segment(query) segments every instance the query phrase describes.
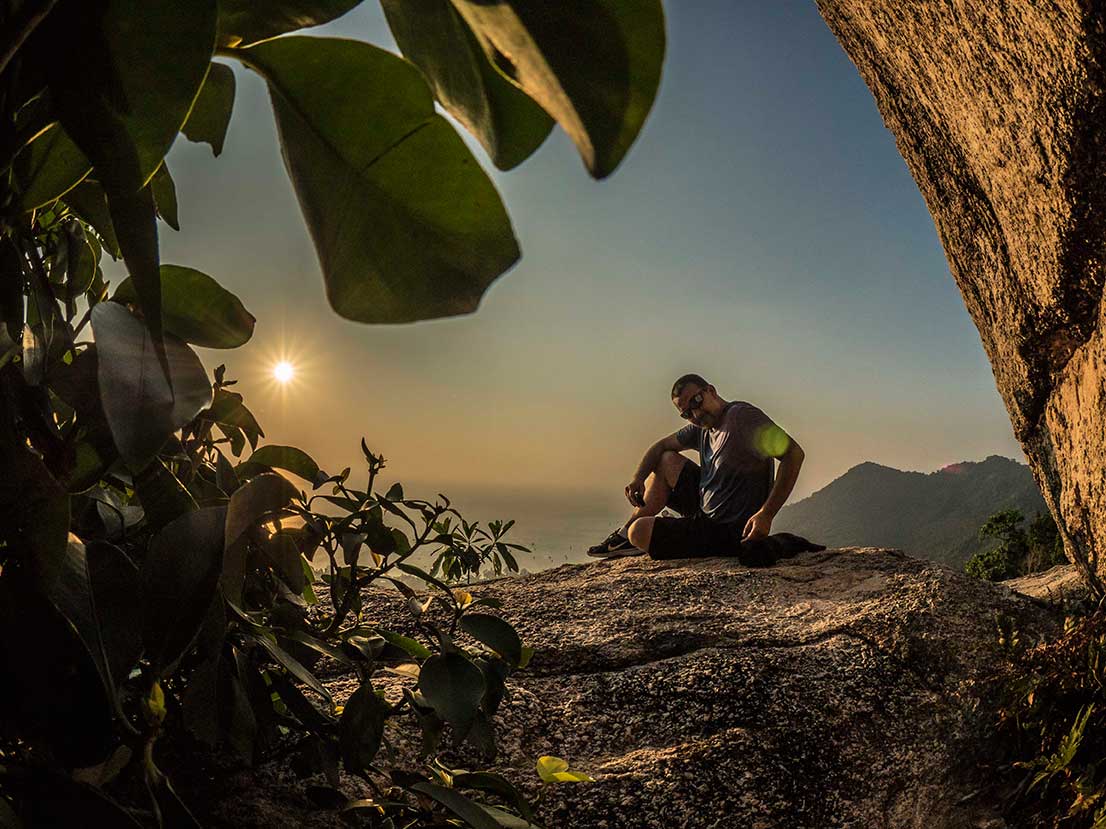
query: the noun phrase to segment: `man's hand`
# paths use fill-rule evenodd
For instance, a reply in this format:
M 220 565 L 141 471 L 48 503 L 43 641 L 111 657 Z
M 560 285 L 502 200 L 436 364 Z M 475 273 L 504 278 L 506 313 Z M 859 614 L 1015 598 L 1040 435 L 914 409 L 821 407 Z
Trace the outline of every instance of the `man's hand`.
M 625 494 L 630 504 L 635 507 L 640 507 L 644 505 L 644 481 L 635 477 L 625 488 Z
M 752 515 L 747 522 L 743 530 L 742 541 L 753 540 L 763 538 L 768 536 L 771 530 L 772 518 L 762 510 Z

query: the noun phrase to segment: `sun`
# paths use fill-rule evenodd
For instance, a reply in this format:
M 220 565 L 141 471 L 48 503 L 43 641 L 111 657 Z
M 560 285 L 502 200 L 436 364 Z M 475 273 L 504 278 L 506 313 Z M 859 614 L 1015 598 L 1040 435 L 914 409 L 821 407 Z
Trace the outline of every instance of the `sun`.
M 276 381 L 282 385 L 290 382 L 295 377 L 295 368 L 289 361 L 279 361 L 273 368 L 273 376 Z

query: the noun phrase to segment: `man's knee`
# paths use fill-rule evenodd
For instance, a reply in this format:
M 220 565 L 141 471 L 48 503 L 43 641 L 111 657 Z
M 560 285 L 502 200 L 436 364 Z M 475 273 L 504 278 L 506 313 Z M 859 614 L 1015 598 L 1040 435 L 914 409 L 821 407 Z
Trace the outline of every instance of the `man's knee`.
M 670 488 L 674 488 L 678 480 L 684 465 L 688 460 L 685 456 L 678 452 L 670 451 L 665 451 L 662 455 L 659 464 L 659 468 L 663 473 L 664 479 Z
M 652 531 L 654 521 L 654 517 L 641 517 L 632 522 L 627 530 L 627 535 L 631 543 L 638 549 L 644 552 L 648 552 Z

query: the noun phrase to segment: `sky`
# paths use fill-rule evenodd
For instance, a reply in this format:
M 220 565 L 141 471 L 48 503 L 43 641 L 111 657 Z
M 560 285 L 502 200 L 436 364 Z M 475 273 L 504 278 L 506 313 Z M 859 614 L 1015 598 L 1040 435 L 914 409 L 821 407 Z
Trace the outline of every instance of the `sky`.
M 558 129 L 521 168 L 500 174 L 470 140 L 507 204 L 524 258 L 493 285 L 474 315 L 398 326 L 367 326 L 344 320 L 328 307 L 315 254 L 282 164 L 267 94 L 260 78 L 238 67 L 235 110 L 222 156 L 180 138 L 167 159 L 179 193 L 181 233 L 162 227 L 162 260 L 202 269 L 239 296 L 258 321 L 252 342 L 234 351 L 200 353 L 209 369 L 224 362 L 273 443 L 301 446 L 330 471 L 360 464 L 359 439 L 388 458 L 387 475 L 425 493 L 514 490 L 619 497 L 647 446 L 682 426 L 668 396 L 674 378 L 688 371 L 703 374 L 724 397 L 758 404 L 801 444 L 807 455 L 792 501 L 807 496 L 863 460 L 922 472 L 996 453 L 1023 460 L 976 331 L 963 305 L 923 200 L 859 75 L 817 13 L 813 0 L 668 2 L 668 53 L 657 101 L 634 148 L 612 178 L 591 181 L 570 142 Z M 368 2 L 312 35 L 351 37 L 394 49 L 378 5 Z M 279 389 L 271 380 L 272 365 L 283 357 L 298 367 L 295 382 Z

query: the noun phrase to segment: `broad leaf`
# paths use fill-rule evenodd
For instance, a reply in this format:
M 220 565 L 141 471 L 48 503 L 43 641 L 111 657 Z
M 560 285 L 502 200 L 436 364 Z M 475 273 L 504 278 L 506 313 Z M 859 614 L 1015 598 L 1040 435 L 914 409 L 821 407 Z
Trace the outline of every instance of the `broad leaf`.
M 139 600 L 140 586 L 138 568 L 122 550 L 106 542 L 94 541 L 86 546 L 87 566 L 101 635 L 108 667 L 117 688 L 125 681 L 141 653 L 142 647 L 142 606 Z
M 164 343 L 173 383 L 173 393 L 160 369 L 151 336 L 142 322 L 119 303 L 105 302 L 94 306 L 91 316 L 98 354 L 98 381 L 102 405 L 115 442 L 123 458 L 131 469 L 140 470 L 153 458 L 169 436 L 210 403 L 211 387 L 199 359 L 184 342 L 169 336 Z
M 489 814 L 482 809 L 479 805 L 456 790 L 448 788 L 429 782 L 420 782 L 412 785 L 411 789 L 426 795 L 430 797 L 447 808 L 474 829 L 501 829 L 501 825 Z
M 505 620 L 489 614 L 469 613 L 462 617 L 460 624 L 461 629 L 499 654 L 513 666 L 517 666 L 521 660 L 522 652 L 522 643 L 515 629 Z
M 423 663 L 419 677 L 418 688 L 440 717 L 452 725 L 459 738 L 463 738 L 476 718 L 485 689 L 485 679 L 479 668 L 463 655 L 454 652 L 432 656 Z
M 537 762 L 536 767 L 539 776 L 544 783 L 567 782 L 593 782 L 593 778 L 582 772 L 569 770 L 569 763 L 562 758 L 546 755 L 540 757 Z
M 197 508 L 196 502 L 188 490 L 160 459 L 155 459 L 146 468 L 134 475 L 134 487 L 143 508 L 148 529 L 155 532 L 178 517 Z
M 492 66 L 475 35 L 448 0 L 425 0 L 416 4 L 403 0 L 383 0 L 382 4 L 391 30 L 404 56 L 417 65 L 427 77 L 438 101 L 479 140 L 497 167 L 506 170 L 518 165 L 535 151 L 551 131 L 553 120 L 529 97 Z
M 236 83 L 233 71 L 227 65 L 212 63 L 199 94 L 195 100 L 181 132 L 191 141 L 207 143 L 212 147 L 213 155 L 219 156 L 222 151 L 234 104 Z
M 312 673 L 282 647 L 266 635 L 260 634 L 250 637 L 256 642 L 279 664 L 288 670 L 297 680 L 313 690 L 329 702 L 333 702 L 330 693 Z
M 250 455 L 246 463 L 263 465 L 286 470 L 310 482 L 314 485 L 318 483 L 320 472 L 318 465 L 309 455 L 296 447 L 275 445 L 267 445 L 261 447 Z
M 249 528 L 265 517 L 286 507 L 298 494 L 294 486 L 284 477 L 276 473 L 265 473 L 251 479 L 244 484 L 231 496 L 227 510 L 225 536 L 226 548 L 233 546 Z
M 255 525 L 263 518 L 284 508 L 298 493 L 289 481 L 276 473 L 265 473 L 249 480 L 235 491 L 228 503 L 224 533 L 226 557 L 222 580 L 224 594 L 228 600 L 236 605 L 240 604 L 246 570 L 246 543 L 239 543 L 249 528 Z
M 167 355 L 162 354 L 156 218 L 152 196 L 146 187 L 185 120 L 204 79 L 215 46 L 216 0 L 105 0 L 101 3 L 69 3 L 64 14 L 50 15 L 36 33 L 29 47 L 45 74 L 54 107 L 65 130 L 95 167 L 95 177 L 104 186 L 118 240 L 131 277 L 136 280 L 145 320 L 159 354 L 162 370 L 169 372 Z
M 288 533 L 278 533 L 269 539 L 265 546 L 265 552 L 276 571 L 292 591 L 298 594 L 303 592 L 305 585 L 305 581 L 301 554 L 295 541 Z
M 305 28 L 323 24 L 337 18 L 361 3 L 361 0 L 264 0 L 219 0 L 218 32 L 219 43 L 233 47 L 248 46 L 284 34 Z
M 98 182 L 86 179 L 65 194 L 63 201 L 73 212 L 92 227 L 102 240 L 107 251 L 117 260 L 122 256 L 112 222 L 105 194 Z
M 344 765 L 348 771 L 354 774 L 363 774 L 372 762 L 380 748 L 383 738 L 385 722 L 391 710 L 391 706 L 376 694 L 371 684 L 361 684 L 347 700 L 340 721 L 340 732 L 339 741 Z
M 150 187 L 152 191 L 158 216 L 175 230 L 180 231 L 178 209 L 175 184 L 169 172 L 167 164 L 163 163 L 158 168 L 150 182 Z
M 203 417 L 223 426 L 241 430 L 249 440 L 251 446 L 255 447 L 258 440 L 264 433 L 250 410 L 244 405 L 242 395 L 219 388 L 214 397 L 212 404 L 209 410 L 203 413 Z M 241 447 L 237 447 L 233 450 L 236 456 L 241 453 Z
M 227 511 L 225 507 L 210 507 L 190 512 L 167 524 L 154 539 L 140 573 L 144 619 L 142 631 L 147 656 L 158 669 L 163 669 L 176 661 L 194 641 L 208 614 L 216 589 L 222 565 L 224 529 Z
M 431 651 L 419 642 L 413 639 L 386 629 L 377 629 L 376 632 L 378 634 L 390 644 L 402 650 L 413 657 L 420 659 L 425 659 L 431 657 Z
M 65 194 L 84 179 L 92 169 L 92 165 L 60 125 L 55 124 L 38 136 L 21 152 L 15 163 L 23 190 L 20 196 L 20 205 L 23 211 L 33 210 L 51 203 Z
M 210 348 L 235 348 L 247 342 L 252 335 L 256 320 L 244 307 L 238 297 L 225 289 L 212 277 L 188 267 L 173 265 L 160 265 L 160 276 L 164 330 L 192 344 Z M 112 297 L 117 302 L 136 303 L 138 299 L 134 282 L 129 278 L 122 282 Z
M 516 261 L 519 254 L 507 214 L 492 183 L 448 122 L 434 111 L 432 94 L 416 67 L 392 54 L 360 42 L 295 36 L 271 41 L 245 51 L 244 60 L 268 81 L 285 160 L 319 257 L 331 306 L 342 316 L 361 322 L 398 323 L 472 312 L 490 283 Z
M 560 0 L 546 3 L 529 0 L 451 0 L 479 38 L 489 58 L 550 114 L 569 133 L 591 174 L 600 179 L 612 173 L 628 151 L 649 113 L 659 84 L 665 45 L 664 18 L 660 0 Z

